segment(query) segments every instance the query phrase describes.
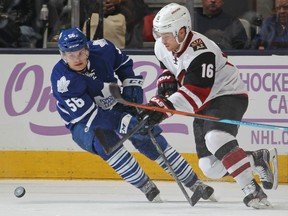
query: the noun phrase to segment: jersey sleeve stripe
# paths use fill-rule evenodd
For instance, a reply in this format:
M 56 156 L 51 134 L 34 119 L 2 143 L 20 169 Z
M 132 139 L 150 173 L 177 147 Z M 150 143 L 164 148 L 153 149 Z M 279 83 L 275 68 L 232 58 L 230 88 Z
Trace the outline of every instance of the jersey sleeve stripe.
M 179 90 L 180 93 L 188 100 L 191 105 L 196 104 L 193 107 L 197 109 L 201 107 L 203 104 L 202 99 L 198 97 L 199 96 L 194 93 L 196 91 L 191 91 L 191 88 L 186 88 L 189 86 L 188 85 L 182 86 Z M 191 87 L 190 85 L 189 87 Z
M 90 108 L 86 110 L 82 115 L 77 118 L 75 118 L 70 122 L 73 124 L 74 124 L 80 121 L 84 118 L 89 114 L 91 113 L 94 108 L 95 110 L 96 104 L 95 103 L 91 103 L 93 104 L 89 107 Z
M 176 110 L 183 111 L 194 112 L 194 108 L 183 95 L 183 93 L 182 95 L 179 91 L 171 95 L 168 99 L 173 105 L 175 109 Z

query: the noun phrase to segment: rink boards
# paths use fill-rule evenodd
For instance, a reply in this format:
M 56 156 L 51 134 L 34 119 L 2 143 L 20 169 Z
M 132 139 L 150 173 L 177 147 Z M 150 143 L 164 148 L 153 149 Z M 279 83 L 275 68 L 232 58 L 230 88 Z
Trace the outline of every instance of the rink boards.
M 50 76 L 53 65 L 59 60 L 59 54 L 24 54 L 20 55 L 14 54 L 0 54 L 1 76 L 0 84 L 1 92 L 1 118 L 0 129 L 1 133 L 0 154 L 0 178 L 7 179 L 13 178 L 48 179 L 116 179 L 120 178 L 99 157 L 84 152 L 73 143 L 68 132 L 65 128 L 55 109 L 55 101 L 51 94 L 50 81 Z M 249 92 L 249 107 L 243 120 L 266 124 L 288 126 L 288 120 L 287 116 L 288 110 L 287 100 L 288 82 L 288 73 L 287 56 L 230 56 L 230 61 L 238 67 Z M 261 148 L 277 148 L 279 155 L 279 181 L 288 183 L 288 131 L 241 126 L 238 136 L 239 143 L 245 150 L 253 150 Z M 193 118 L 178 116 L 174 116 L 162 124 L 163 134 L 167 139 L 193 166 L 196 172 L 201 175 L 197 165 L 192 124 Z M 144 88 L 145 94 L 145 102 L 155 94 L 156 79 L 161 71 L 155 58 L 151 55 L 130 55 L 134 62 L 135 73 L 145 76 Z M 155 164 L 137 153 L 128 141 L 125 145 L 135 156 L 152 178 L 159 179 L 169 179 L 170 177 Z

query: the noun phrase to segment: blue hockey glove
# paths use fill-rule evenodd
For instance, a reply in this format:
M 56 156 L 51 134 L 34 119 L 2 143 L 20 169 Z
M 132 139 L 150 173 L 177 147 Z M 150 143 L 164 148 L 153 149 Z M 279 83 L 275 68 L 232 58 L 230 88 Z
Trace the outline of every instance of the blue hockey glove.
M 130 78 L 125 79 L 123 82 L 123 89 L 122 96 L 125 100 L 136 103 L 142 104 L 143 102 L 143 88 L 142 90 L 143 82 L 143 78 L 140 74 L 139 76 L 135 76 Z
M 173 74 L 169 71 L 165 71 L 159 76 L 157 82 L 158 90 L 158 94 L 162 96 L 167 97 L 174 93 L 178 90 L 178 83 L 176 79 L 174 74 Z
M 173 115 L 171 114 L 173 113 L 165 112 L 161 112 L 144 109 L 142 109 L 138 114 L 141 119 L 142 119 L 146 116 L 148 116 L 148 119 L 146 125 L 148 126 L 152 126 L 156 125 L 160 123 L 165 119 Z M 156 96 L 152 97 L 147 105 L 150 106 L 152 106 L 169 109 L 175 109 L 173 105 L 169 100 L 162 96 Z

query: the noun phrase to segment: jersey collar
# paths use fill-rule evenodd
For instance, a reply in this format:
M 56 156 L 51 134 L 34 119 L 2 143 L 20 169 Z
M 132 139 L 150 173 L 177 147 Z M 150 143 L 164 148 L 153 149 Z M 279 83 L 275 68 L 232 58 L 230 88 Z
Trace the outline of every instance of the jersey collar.
M 176 53 L 172 51 L 173 55 L 174 56 L 178 58 L 183 54 L 189 45 L 192 39 L 193 35 L 192 31 L 190 31 L 188 36 L 181 51 L 177 53 Z

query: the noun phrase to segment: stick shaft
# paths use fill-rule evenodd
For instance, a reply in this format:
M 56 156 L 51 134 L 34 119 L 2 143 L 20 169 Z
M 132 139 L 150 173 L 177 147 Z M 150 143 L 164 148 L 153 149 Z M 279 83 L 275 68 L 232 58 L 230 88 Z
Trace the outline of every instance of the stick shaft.
M 174 170 L 171 166 L 168 160 L 158 143 L 156 139 L 152 133 L 151 130 L 148 130 L 148 134 L 157 151 L 160 155 L 164 161 L 166 166 L 167 166 L 172 176 L 178 185 L 184 195 L 186 199 L 189 203 L 192 207 L 193 205 L 191 199 L 183 186 L 181 182 L 177 176 Z
M 288 131 L 288 127 L 281 126 L 275 125 L 264 124 L 252 122 L 243 121 L 239 121 L 230 119 L 221 119 L 216 117 L 205 115 L 197 114 L 189 112 L 175 110 L 171 109 L 167 109 L 159 107 L 150 106 L 141 104 L 138 104 L 124 100 L 121 95 L 119 86 L 116 84 L 110 84 L 109 88 L 112 95 L 116 100 L 118 102 L 126 105 L 140 108 L 164 113 L 168 112 L 173 114 L 187 116 L 205 120 L 228 124 L 239 125 L 255 127 L 262 128 L 279 130 Z
M 108 156 L 110 154 L 121 146 L 126 141 L 137 132 L 140 128 L 144 126 L 147 121 L 148 118 L 145 118 L 140 121 L 139 122 L 135 127 L 131 129 L 132 130 L 121 138 L 123 139 L 120 140 L 115 144 L 113 146 L 109 145 L 105 139 L 105 136 L 103 136 L 102 132 L 100 129 L 95 131 L 95 134 L 96 136 L 99 140 L 100 141 L 104 151 Z

